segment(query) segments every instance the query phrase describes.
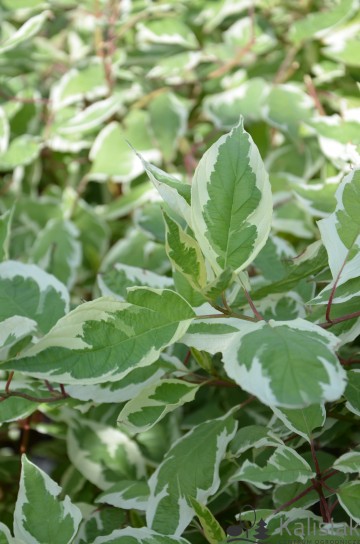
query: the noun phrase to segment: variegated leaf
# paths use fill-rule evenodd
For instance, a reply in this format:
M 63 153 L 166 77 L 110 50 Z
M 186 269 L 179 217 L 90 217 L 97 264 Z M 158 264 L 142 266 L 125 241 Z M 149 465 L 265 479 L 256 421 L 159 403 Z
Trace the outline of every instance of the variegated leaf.
M 246 459 L 239 470 L 233 474 L 232 479 L 236 481 L 246 481 L 262 489 L 266 489 L 270 487 L 269 482 L 280 484 L 289 484 L 295 482 L 306 483 L 309 479 L 314 477 L 315 474 L 308 463 L 294 450 L 286 446 L 279 446 L 274 452 L 268 460 L 265 466 L 260 466 Z
M 167 414 L 186 403 L 193 401 L 200 386 L 180 380 L 170 379 L 164 379 L 160 381 L 143 388 L 141 392 L 134 398 L 127 403 L 120 413 L 118 419 L 118 424 L 124 424 L 131 432 L 138 433 L 148 430 L 162 419 Z
M 333 465 L 335 469 L 341 472 L 346 473 L 360 473 L 360 451 L 352 451 L 342 455 L 338 458 L 336 460 Z
M 182 229 L 180 225 L 164 212 L 164 216 L 166 227 L 166 250 L 169 258 L 174 268 L 183 275 L 194 289 L 200 290 L 205 286 L 207 274 L 205 261 L 200 248 L 196 240 Z
M 346 176 L 336 192 L 337 205 L 335 210 L 328 218 L 320 220 L 318 224 L 322 239 L 328 253 L 329 260 L 329 264 L 333 278 L 339 286 L 349 280 L 355 278 L 359 275 L 360 261 L 360 169 L 356 169 Z M 327 287 L 327 291 L 331 290 L 332 285 Z
M 109 504 L 118 508 L 129 509 L 146 510 L 149 496 L 149 488 L 147 482 L 143 481 L 129 480 L 123 480 L 117 483 L 116 483 L 98 496 L 96 500 L 97 503 L 104 503 Z
M 164 288 L 171 289 L 175 286 L 172 278 L 154 273 L 154 272 L 120 263 L 115 263 L 114 266 L 105 272 L 99 274 L 97 280 L 100 291 L 103 296 L 111 296 L 119 300 L 126 300 L 127 296 L 127 290 L 129 287 L 142 286 L 146 286 L 159 289 Z
M 195 172 L 192 187 L 192 229 L 202 251 L 211 264 L 216 274 L 228 268 L 239 271 L 245 268 L 256 256 L 264 245 L 269 234 L 272 212 L 272 200 L 269 180 L 257 148 L 249 135 L 245 130 L 242 122 L 228 134 L 221 137 L 202 157 Z
M 133 528 L 129 527 L 127 528 L 113 531 L 111 534 L 104 537 L 97 537 L 92 544 L 190 544 L 188 540 L 178 537 L 177 538 L 163 535 L 145 527 L 139 528 Z
M 324 425 L 326 418 L 326 412 L 324 404 L 312 404 L 312 405 L 299 409 L 290 409 L 271 407 L 274 413 L 284 424 L 287 428 L 306 439 L 309 443 L 311 440 L 313 430 Z
M 159 168 L 147 162 L 138 152 L 137 155 L 142 162 L 148 177 L 163 199 L 168 205 L 179 217 L 183 217 L 189 226 L 191 227 L 192 223 L 190 201 L 191 203 L 191 186 L 166 173 Z
M 17 316 L 21 316 L 33 321 L 37 322 L 39 333 L 44 334 L 69 310 L 69 294 L 66 288 L 58 279 L 36 266 L 10 260 L 0 263 L 0 321 Z
M 346 374 L 334 353 L 339 341 L 334 335 L 311 323 L 299 318 L 294 320 L 247 323 L 236 324 L 234 319 L 231 323 L 220 323 L 221 319 L 194 323 L 182 340 L 187 345 L 214 354 L 222 350 L 225 372 L 245 390 L 259 397 L 263 403 L 273 406 L 288 408 L 299 408 L 320 402 L 337 400 L 343 393 L 346 383 Z M 308 378 L 309 373 L 315 378 L 311 382 Z
M 70 544 L 76 533 L 82 517 L 80 510 L 72 503 L 67 495 L 62 501 L 58 498 L 62 490 L 49 476 L 32 463 L 23 454 L 22 459 L 22 467 L 19 491 L 14 514 L 14 534 L 16 538 L 21 539 L 28 544 L 50 543 L 55 544 Z M 39 512 L 44 514 L 39 523 Z
M 51 13 L 49 11 L 45 11 L 29 19 L 11 36 L 0 45 L 0 55 L 15 48 L 21 44 L 25 42 L 37 34 L 41 29 L 44 23 Z
M 221 418 L 210 420 L 195 427 L 174 443 L 159 466 L 149 480 L 150 496 L 146 515 L 148 526 L 165 534 L 180 536 L 191 520 L 194 514 L 193 509 L 187 497 L 193 497 L 204 504 L 217 490 L 220 484 L 219 473 L 219 465 L 226 451 L 227 445 L 233 437 L 236 431 L 237 424 L 231 416 L 227 415 Z M 178 475 L 175 479 L 174 474 Z
M 111 298 L 103 297 L 81 305 L 58 322 L 51 331 L 34 346 L 27 351 L 27 356 L 4 364 L 3 368 L 9 370 L 20 370 L 28 375 L 67 384 L 97 384 L 109 381 L 118 381 L 134 368 L 146 366 L 156 361 L 164 348 L 180 339 L 186 331 L 194 316 L 194 312 L 185 300 L 173 291 L 142 288 L 130 288 L 127 302 L 120 302 Z
M 70 422 L 67 438 L 67 452 L 72 463 L 83 476 L 102 490 L 106 490 L 121 479 L 142 479 L 145 475 L 145 463 L 137 444 L 127 435 L 116 428 L 93 421 L 79 418 Z

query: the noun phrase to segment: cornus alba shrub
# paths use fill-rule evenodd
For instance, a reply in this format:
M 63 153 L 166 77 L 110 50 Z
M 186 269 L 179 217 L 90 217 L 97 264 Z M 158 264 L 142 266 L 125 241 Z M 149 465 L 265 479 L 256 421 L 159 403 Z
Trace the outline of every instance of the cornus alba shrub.
M 280 240 L 269 238 L 272 215 L 271 185 L 258 149 L 241 123 L 211 146 L 199 162 L 190 186 L 143 160 L 145 170 L 162 197 L 166 236 L 165 247 L 175 276 L 171 278 L 121 264 L 99 278 L 99 286 L 104 295 L 69 310 L 69 296 L 64 284 L 35 265 L 6 260 L 0 266 L 1 283 L 11 302 L 2 311 L 10 314 L 3 322 L 3 370 L 11 373 L 3 395 L 3 408 L 9 416 L 22 418 L 35 410 L 34 396 L 43 409 L 51 391 L 51 400 L 66 400 L 66 408 L 43 411 L 51 418 L 67 424 L 67 452 L 75 468 L 68 478 L 79 472 L 101 490 L 95 503 L 113 505 L 116 518 L 127 524 L 126 510 L 138 510 L 135 525 L 95 538 L 94 542 L 191 542 L 182 536 L 195 516 L 209 542 L 224 542 L 226 534 L 212 515 L 234 501 L 244 485 L 257 503 L 259 494 L 272 490 L 274 503 L 294 504 L 295 510 L 260 509 L 275 534 L 286 521 L 287 530 L 311 514 L 297 507 L 320 502 L 324 522 L 330 522 L 334 505 L 358 522 L 360 482 L 351 476 L 358 471 L 360 451 L 348 451 L 336 459 L 324 452 L 327 471 L 321 472 L 314 442 L 330 435 L 336 418 L 326 424 L 326 414 L 334 411 L 358 414 L 359 372 L 342 367 L 339 352 L 358 333 L 357 288 L 360 259 L 360 170 L 352 170 L 337 187 L 335 212 L 318 222 L 319 240 L 311 244 L 282 271 L 277 282 L 264 279 L 254 285 L 245 271 L 267 244 L 272 246 L 272 271 L 282 266 Z M 15 542 L 73 542 L 84 514 L 52 479 L 23 455 L 19 492 L 14 515 Z M 175 424 L 184 405 L 188 405 L 186 431 L 175 430 L 162 438 L 166 445 L 157 464 L 140 447 L 145 446 L 157 457 L 156 432 L 162 419 Z M 117 408 L 118 428 L 103 424 L 108 405 Z M 39 310 L 37 320 L 15 314 L 19 305 L 23 314 L 35 305 Z M 315 277 L 322 273 L 331 276 L 321 290 L 315 293 Z M 98 421 L 85 417 L 94 403 L 103 409 Z M 29 346 L 30 333 L 40 326 L 46 334 Z M 308 312 L 304 311 L 302 293 L 312 294 Z M 8 529 L 2 524 L 3 538 L 13 542 Z M 220 395 L 216 403 L 211 402 L 214 394 Z M 11 359 L 13 350 L 22 354 Z
M 220 544 L 241 537 L 270 544 L 360 542 L 359 422 L 360 406 L 360 154 L 359 98 L 356 83 L 360 64 L 358 0 L 307 2 L 196 0 L 164 3 L 143 1 L 1 0 L 0 69 L 0 544 Z

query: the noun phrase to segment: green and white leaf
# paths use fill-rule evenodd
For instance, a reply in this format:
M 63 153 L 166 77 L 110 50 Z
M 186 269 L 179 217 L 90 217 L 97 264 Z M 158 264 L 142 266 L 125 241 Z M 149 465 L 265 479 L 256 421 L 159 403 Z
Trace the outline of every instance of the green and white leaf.
M 272 214 L 272 198 L 269 180 L 258 150 L 250 136 L 245 130 L 242 122 L 228 134 L 223 136 L 204 154 L 195 171 L 192 187 L 192 229 L 202 251 L 217 275 L 227 268 L 239 271 L 245 268 L 256 256 L 264 245 L 269 234 Z
M 337 493 L 337 495 L 339 502 L 342 507 L 351 518 L 357 522 L 355 523 L 360 523 L 360 481 L 359 480 L 355 481 L 351 481 L 340 487 Z
M 103 65 L 100 59 L 92 58 L 86 67 L 80 70 L 75 67 L 63 75 L 57 83 L 52 88 L 50 96 L 54 112 L 66 106 L 73 104 L 82 100 L 92 101 L 106 96 L 108 92 L 108 88 L 106 83 Z
M 14 537 L 22 540 L 29 544 L 47 543 L 58 544 L 68 544 L 73 540 L 82 518 L 80 510 L 72 503 L 67 495 L 62 501 L 58 497 L 62 490 L 51 478 L 23 455 L 19 490 L 14 515 Z M 39 511 L 45 514 L 39 524 Z
M 230 445 L 231 456 L 238 457 L 244 452 L 252 448 L 274 447 L 276 448 L 283 444 L 283 441 L 274 433 L 266 427 L 259 425 L 249 425 L 238 430 Z
M 268 122 L 276 128 L 288 133 L 293 138 L 298 138 L 300 124 L 312 119 L 314 106 L 313 100 L 303 91 L 297 86 L 291 83 L 273 86 L 270 91 L 263 107 L 263 116 Z
M 3 107 L 0 106 L 0 154 L 1 154 L 5 153 L 8 147 L 9 140 L 10 130 L 8 119 Z
M 10 242 L 11 228 L 14 208 L 5 212 L 4 214 L 0 215 L 0 262 L 9 259 L 9 246 Z
M 18 540 L 20 539 L 13 538 L 8 527 L 4 524 L 0 522 L 0 544 L 25 544 L 23 540 Z
M 129 287 L 142 286 L 146 286 L 159 289 L 163 288 L 170 289 L 174 289 L 174 283 L 172 279 L 166 276 L 162 276 L 151 271 L 135 267 L 120 263 L 115 263 L 113 267 L 105 272 L 98 274 L 97 281 L 100 291 L 103 296 L 111 296 L 119 300 L 126 300 L 127 296 L 127 290 Z
M 111 534 L 104 537 L 97 537 L 92 544 L 189 544 L 189 541 L 180 537 L 177 538 L 160 534 L 146 527 L 138 528 L 133 528 L 129 527 L 124 529 L 113 531 Z
M 358 60 L 359 50 L 358 35 L 360 27 L 359 21 L 356 16 L 351 22 L 327 35 L 323 41 L 326 46 L 322 51 L 324 55 L 335 61 L 339 65 L 344 64 L 351 67 L 359 67 L 359 58 Z M 354 0 L 353 4 L 358 10 L 359 6 L 358 2 Z
M 15 48 L 27 41 L 37 34 L 41 29 L 43 25 L 50 15 L 50 11 L 44 11 L 44 12 L 29 19 L 11 36 L 7 38 L 4 42 L 0 44 L 0 55 Z
M 293 43 L 299 45 L 303 42 L 315 38 L 320 39 L 333 32 L 334 28 L 345 22 L 348 19 L 355 13 L 359 6 L 358 1 L 356 0 L 342 0 L 338 3 L 333 4 L 329 10 L 318 12 L 316 11 L 293 23 L 290 29 L 290 37 Z
M 116 483 L 104 492 L 99 495 L 96 500 L 96 503 L 102 503 L 109 504 L 117 508 L 128 509 L 133 509 L 145 511 L 147 507 L 149 494 L 149 485 L 144 481 L 125 480 Z
M 192 507 L 193 507 L 202 527 L 206 540 L 211 544 L 217 544 L 220 542 L 225 542 L 226 538 L 226 534 L 209 509 L 204 505 L 191 496 L 190 500 Z
M 262 108 L 265 100 L 270 90 L 269 85 L 261 78 L 252 78 L 251 80 L 243 82 L 238 86 L 217 94 L 213 94 L 206 97 L 203 102 L 203 107 L 204 113 L 217 127 L 228 130 L 238 124 L 239 117 L 243 115 L 246 120 L 260 120 L 262 117 Z
M 200 386 L 180 380 L 172 379 L 164 379 L 159 382 L 155 383 L 143 388 L 139 395 L 129 401 L 124 407 L 120 413 L 118 419 L 118 424 L 124 424 L 129 431 L 134 433 L 145 432 L 151 428 L 168 414 L 184 404 L 193 401 Z
M 15 391 L 40 399 L 38 403 L 27 399 L 15 396 L 8 397 L 8 398 L 0 403 L 0 424 L 7 422 L 17 421 L 21 419 L 24 419 L 37 410 L 39 405 L 41 404 L 41 397 L 48 397 L 48 393 L 40 392 L 39 389 L 34 382 L 27 382 L 22 379 L 13 378 L 11 382 L 11 388 Z M 6 386 L 6 381 L 0 381 L 0 391 L 4 391 Z
M 280 484 L 289 484 L 295 482 L 305 483 L 311 478 L 315 477 L 315 474 L 308 463 L 294 450 L 286 446 L 279 446 L 270 457 L 265 466 L 260 466 L 248 460 L 244 462 L 240 469 L 233 474 L 232 480 L 237 481 L 246 481 L 262 489 L 267 489 L 271 487 L 268 482 Z
M 58 279 L 36 266 L 10 260 L 0 263 L 0 321 L 17 316 L 21 316 L 33 321 L 37 322 L 39 334 L 45 334 L 63 315 L 69 311 L 69 294 L 66 288 Z M 30 323 L 24 327 L 28 330 Z
M 31 260 L 56 277 L 70 289 L 74 286 L 76 275 L 82 259 L 82 248 L 79 239 L 80 232 L 73 222 L 65 219 L 53 219 L 48 222 L 46 226 L 38 235 L 30 253 Z
M 150 137 L 147 124 L 148 118 L 148 113 L 140 110 L 132 110 L 125 119 L 125 127 L 123 128 L 119 123 L 114 121 L 104 127 L 96 138 L 90 151 L 89 158 L 93 162 L 89 175 L 90 179 L 101 182 L 107 181 L 109 179 L 115 182 L 130 182 L 144 172 L 144 167 L 134 154 L 127 142 L 128 140 L 147 160 L 157 162 L 160 160 L 159 150 L 155 149 Z
M 153 45 L 174 46 L 179 46 L 185 48 L 196 48 L 198 44 L 195 36 L 188 25 L 185 24 L 177 18 L 163 18 L 143 23 L 139 23 L 137 26 L 137 35 L 136 37 L 139 49 L 143 51 L 147 51 L 152 48 Z
M 29 342 L 33 334 L 36 334 L 38 325 L 36 321 L 23 316 L 15 315 L 7 318 L 0 322 L 0 361 L 4 361 L 17 353 L 12 353 L 16 348 L 15 346 L 19 345 L 19 352 L 23 346 L 22 340 L 28 337 Z
M 360 261 L 360 168 L 353 171 L 346 176 L 336 192 L 337 205 L 335 210 L 328 218 L 320 220 L 318 224 L 322 239 L 328 254 L 330 269 L 334 280 L 339 286 L 350 279 L 355 278 L 359 275 Z M 327 290 L 331 290 L 332 284 L 327 287 Z
M 127 302 L 120 302 L 111 298 L 103 297 L 79 306 L 58 322 L 49 333 L 34 346 L 27 351 L 27 356 L 5 364 L 2 368 L 20 370 L 29 375 L 62 383 L 84 385 L 118 381 L 135 368 L 147 366 L 156 361 L 164 348 L 179 340 L 186 331 L 194 316 L 194 312 L 185 300 L 172 291 L 141 288 L 130 288 Z
M 187 224 L 191 227 L 192 223 L 190 201 L 191 203 L 191 186 L 164 172 L 160 169 L 144 160 L 144 158 L 139 154 L 137 154 L 140 159 L 149 178 L 163 199 L 176 214 L 184 218 Z
M 348 383 L 344 394 L 346 401 L 346 405 L 347 409 L 358 416 L 360 416 L 360 370 L 351 370 L 347 372 Z
M 0 171 L 3 172 L 11 170 L 19 166 L 25 166 L 31 164 L 39 155 L 42 148 L 42 145 L 38 137 L 27 134 L 19 136 L 11 141 L 9 146 L 5 152 L 0 155 Z
M 234 436 L 238 423 L 230 416 L 226 415 L 224 417 L 207 421 L 191 429 L 187 434 L 176 441 L 165 456 L 163 461 L 149 479 L 150 494 L 149 503 L 146 515 L 148 525 L 164 534 L 180 536 L 193 517 L 194 511 L 187 497 L 193 497 L 203 504 L 218 490 L 220 484 L 219 473 L 219 465 L 225 454 L 228 444 Z M 175 472 L 178 478 L 173 478 Z
M 182 229 L 180 225 L 175 221 L 164 211 L 163 213 L 166 227 L 166 250 L 170 261 L 175 269 L 183 275 L 195 290 L 202 290 L 205 286 L 207 277 L 206 264 L 199 246 L 196 240 Z
M 96 211 L 98 215 L 107 220 L 112 220 L 122 218 L 128 215 L 152 198 L 153 189 L 149 181 L 131 188 L 118 198 L 109 203 L 96 206 Z
M 84 401 L 94 401 L 97 403 L 119 403 L 128 401 L 140 394 L 144 387 L 158 381 L 167 373 L 177 370 L 176 362 L 174 362 L 174 358 L 163 353 L 160 359 L 148 366 L 136 368 L 127 373 L 120 381 L 112 382 L 105 382 L 100 384 L 84 385 L 68 385 L 66 389 L 67 393 L 72 397 Z
M 351 451 L 342 455 L 338 458 L 336 460 L 333 465 L 334 468 L 344 473 L 360 473 L 360 452 L 355 451 Z
M 158 95 L 150 102 L 149 107 L 151 130 L 162 152 L 165 161 L 168 162 L 173 160 L 176 155 L 178 143 L 180 139 L 185 133 L 187 128 L 188 110 L 184 101 L 180 100 L 178 96 L 171 92 L 166 92 Z
M 312 405 L 299 409 L 290 409 L 271 407 L 276 417 L 280 419 L 288 429 L 304 438 L 309 442 L 311 442 L 312 432 L 315 429 L 324 425 L 326 420 L 326 412 L 324 404 L 312 404 Z
M 222 325 L 216 320 L 198 322 L 192 326 L 182 340 L 187 345 L 214 354 L 222 350 L 225 372 L 246 391 L 260 398 L 262 403 L 272 406 L 288 408 L 299 408 L 314 404 L 338 399 L 344 392 L 346 383 L 346 374 L 334 353 L 339 341 L 334 335 L 311 323 L 299 318 L 291 321 L 241 323 L 240 331 L 231 333 L 231 329 L 240 326 L 232 323 Z M 308 381 L 309 372 L 315 379 Z
M 115 94 L 115 95 L 103 100 L 98 101 L 81 111 L 72 118 L 65 124 L 58 129 L 61 134 L 73 134 L 86 133 L 100 126 L 105 121 L 121 110 L 121 98 Z
M 73 418 L 68 428 L 67 443 L 67 452 L 71 462 L 84 477 L 102 490 L 106 490 L 119 481 L 126 479 L 139 479 L 145 477 L 145 463 L 137 443 L 119 429 L 94 421 L 77 418 Z

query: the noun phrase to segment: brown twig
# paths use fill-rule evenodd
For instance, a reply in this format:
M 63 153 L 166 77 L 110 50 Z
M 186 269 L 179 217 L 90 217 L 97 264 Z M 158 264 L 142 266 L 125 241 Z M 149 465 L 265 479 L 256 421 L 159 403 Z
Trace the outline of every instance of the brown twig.
M 323 478 L 319 463 L 317 457 L 314 443 L 311 439 L 310 444 L 311 453 L 315 468 L 316 474 L 316 478 L 311 480 L 313 482 L 314 488 L 318 494 L 320 502 L 320 509 L 322 517 L 324 522 L 331 522 L 331 515 L 329 511 L 329 507 L 323 492 Z
M 287 53 L 276 74 L 273 80 L 274 84 L 278 84 L 282 83 L 287 80 L 290 75 L 298 68 L 298 64 L 293 63 L 295 57 L 298 51 L 298 47 L 294 47 L 290 48 Z
M 218 78 L 223 76 L 233 68 L 237 66 L 245 55 L 251 50 L 256 41 L 255 28 L 255 16 L 254 5 L 249 10 L 249 15 L 251 22 L 250 32 L 250 36 L 248 42 L 240 49 L 237 52 L 233 58 L 223 65 L 210 73 L 208 76 L 209 79 L 213 79 Z
M 316 108 L 319 114 L 322 116 L 326 115 L 326 114 L 322 105 L 320 101 L 315 87 L 312 79 L 310 75 L 304 75 L 304 80 L 307 90 L 308 94 L 310 95 L 314 102 Z
M 257 321 L 264 320 L 264 317 L 260 314 L 256 308 L 254 303 L 252 300 L 250 295 L 244 286 L 243 285 L 244 292 L 250 306 L 255 316 Z
M 14 375 L 14 371 L 11 371 L 9 374 L 5 387 L 5 392 L 8 394 L 10 391 L 10 385 Z
M 275 514 L 285 509 L 294 504 L 313 490 L 314 490 L 314 487 L 313 482 L 312 484 L 300 493 L 285 503 L 283 504 L 274 511 L 274 515 Z M 323 481 L 328 479 L 334 475 L 338 472 L 337 470 L 333 470 L 327 474 L 326 473 L 325 477 L 323 472 L 322 481 Z
M 55 402 L 69 398 L 69 396 L 67 393 L 63 394 L 58 394 L 51 397 L 43 397 L 39 398 L 17 391 L 13 391 L 6 393 L 0 393 L 0 403 L 11 397 L 17 397 L 22 398 L 31 402 L 42 403 L 50 403 Z
M 345 321 L 360 317 L 360 311 L 357 311 L 340 317 L 331 319 L 331 322 L 325 322 L 318 324 L 321 327 L 325 329 L 329 328 L 332 326 Z

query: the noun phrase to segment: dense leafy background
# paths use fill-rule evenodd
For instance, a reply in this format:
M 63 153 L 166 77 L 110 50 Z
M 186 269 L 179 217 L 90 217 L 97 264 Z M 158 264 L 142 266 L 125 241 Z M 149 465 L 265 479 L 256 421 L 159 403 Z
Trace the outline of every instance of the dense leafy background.
M 144 0 L 2 0 L 0 7 L 0 375 L 0 543 L 122 543 L 127 544 L 222 543 L 240 511 L 253 505 L 267 522 L 270 536 L 284 523 L 293 533 L 298 523 L 335 521 L 326 538 L 360 520 L 359 443 L 360 386 L 360 286 L 360 101 L 358 85 L 360 67 L 359 0 L 187 0 L 169 2 Z M 279 542 L 279 534 L 266 540 Z

